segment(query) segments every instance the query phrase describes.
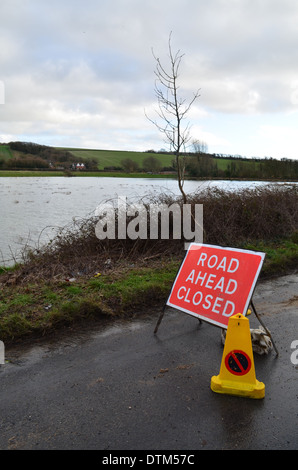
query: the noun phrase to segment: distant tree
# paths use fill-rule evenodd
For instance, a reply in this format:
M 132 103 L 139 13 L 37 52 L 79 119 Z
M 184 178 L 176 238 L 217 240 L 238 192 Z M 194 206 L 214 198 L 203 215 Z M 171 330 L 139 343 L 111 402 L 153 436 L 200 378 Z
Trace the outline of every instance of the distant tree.
M 151 156 L 144 159 L 142 165 L 144 170 L 147 171 L 155 173 L 155 172 L 159 172 L 161 169 L 161 165 L 160 161 L 156 158 L 152 156 Z
M 207 154 L 208 152 L 208 146 L 206 142 L 196 139 L 198 140 L 193 140 L 192 144 L 194 151 L 194 153 L 199 154 L 203 154 L 201 153 Z
M 121 160 L 121 165 L 126 172 L 133 172 L 138 170 L 139 168 L 139 167 L 138 163 L 129 158 L 128 158 Z
M 200 177 L 212 177 L 217 176 L 218 172 L 217 164 L 212 155 L 203 153 L 199 153 L 195 155 L 197 156 L 188 157 L 186 167 L 188 171 L 191 176 Z
M 48 162 L 39 157 L 36 157 L 31 155 L 27 155 L 27 156 L 20 158 L 13 158 L 9 160 L 5 163 L 5 167 L 9 169 L 16 168 L 16 169 L 37 168 L 48 168 L 49 166 Z
M 90 158 L 92 159 L 88 159 L 84 160 L 85 168 L 88 170 L 97 170 L 98 168 L 98 163 L 96 159 L 94 158 Z

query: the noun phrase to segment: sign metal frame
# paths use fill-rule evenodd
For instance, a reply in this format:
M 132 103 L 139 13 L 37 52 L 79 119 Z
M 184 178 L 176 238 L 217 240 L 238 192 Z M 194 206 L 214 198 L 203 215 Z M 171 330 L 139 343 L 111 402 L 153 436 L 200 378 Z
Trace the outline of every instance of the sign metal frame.
M 271 334 L 259 317 L 252 301 L 253 295 L 256 285 L 265 257 L 265 253 L 255 251 L 238 249 L 229 247 L 224 247 L 212 245 L 193 243 L 191 243 L 182 260 L 170 292 L 158 319 L 154 332 L 156 334 L 164 315 L 166 308 L 168 307 L 177 309 L 194 317 L 201 323 L 204 321 L 213 324 L 218 327 L 227 328 L 227 325 L 223 325 L 222 323 L 212 320 L 204 315 L 176 305 L 172 302 L 170 300 L 177 282 L 182 271 L 188 256 L 191 251 L 205 248 L 209 249 L 213 249 L 218 252 L 231 254 L 231 252 L 238 253 L 244 253 L 260 256 L 260 261 L 250 285 L 245 304 L 242 312 L 235 311 L 233 314 L 241 313 L 245 316 L 249 307 L 250 306 L 271 340 L 277 355 L 279 354 L 273 340 Z

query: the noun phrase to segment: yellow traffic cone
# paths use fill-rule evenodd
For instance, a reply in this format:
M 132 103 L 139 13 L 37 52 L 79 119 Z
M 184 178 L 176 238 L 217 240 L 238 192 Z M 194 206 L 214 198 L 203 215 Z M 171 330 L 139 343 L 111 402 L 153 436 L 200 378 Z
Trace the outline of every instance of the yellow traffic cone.
M 211 388 L 214 392 L 219 393 L 259 399 L 265 397 L 265 385 L 256 379 L 249 321 L 246 317 L 241 314 L 236 314 L 229 319 L 225 343 L 219 376 L 211 377 Z

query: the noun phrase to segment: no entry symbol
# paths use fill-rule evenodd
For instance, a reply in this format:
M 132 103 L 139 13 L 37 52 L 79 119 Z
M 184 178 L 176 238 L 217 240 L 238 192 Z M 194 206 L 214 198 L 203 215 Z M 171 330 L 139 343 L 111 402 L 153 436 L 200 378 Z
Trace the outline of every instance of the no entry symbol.
M 251 361 L 248 355 L 244 352 L 240 350 L 236 350 L 229 352 L 226 356 L 225 361 L 225 365 L 228 371 L 233 374 L 239 376 L 244 375 L 248 373 L 251 367 Z

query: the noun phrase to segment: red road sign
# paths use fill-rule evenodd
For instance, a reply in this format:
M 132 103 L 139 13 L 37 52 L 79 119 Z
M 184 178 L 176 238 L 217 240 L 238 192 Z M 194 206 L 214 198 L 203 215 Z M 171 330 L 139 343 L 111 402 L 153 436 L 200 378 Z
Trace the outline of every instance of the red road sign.
M 238 313 L 246 314 L 264 259 L 265 253 L 245 250 L 192 243 L 188 250 L 174 282 L 167 304 L 194 316 L 207 321 L 223 328 L 227 328 L 229 317 Z

